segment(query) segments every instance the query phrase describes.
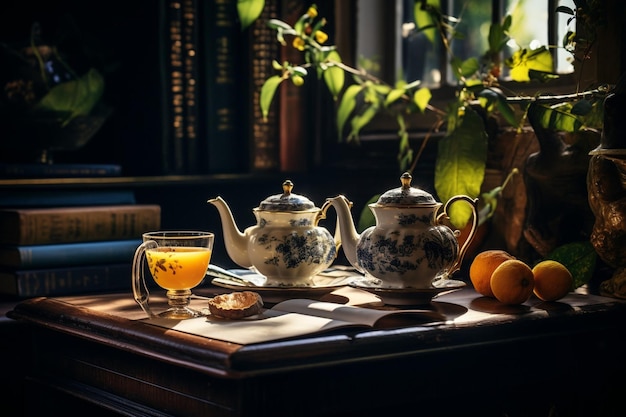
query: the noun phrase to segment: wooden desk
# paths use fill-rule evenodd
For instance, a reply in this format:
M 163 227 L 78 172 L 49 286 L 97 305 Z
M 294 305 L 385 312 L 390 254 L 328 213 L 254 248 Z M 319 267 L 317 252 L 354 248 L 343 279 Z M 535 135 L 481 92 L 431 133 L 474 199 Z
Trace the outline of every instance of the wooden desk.
M 553 406 L 561 416 L 598 416 L 624 414 L 626 406 L 620 404 L 626 384 L 623 377 L 626 370 L 624 331 L 626 304 L 601 297 L 572 294 L 558 303 L 543 303 L 533 298 L 524 306 L 506 307 L 466 289 L 436 298 L 432 307 L 451 316 L 452 321 L 439 325 L 380 330 L 342 332 L 253 345 L 242 346 L 161 328 L 128 318 L 141 312 L 128 293 L 79 303 L 43 298 L 28 300 L 17 305 L 9 316 L 29 324 L 32 334 L 32 360 L 27 370 L 26 415 L 45 415 L 53 409 L 103 415 L 162 416 L 364 416 L 368 415 L 485 416 L 548 416 Z M 104 312 L 115 308 L 115 315 Z

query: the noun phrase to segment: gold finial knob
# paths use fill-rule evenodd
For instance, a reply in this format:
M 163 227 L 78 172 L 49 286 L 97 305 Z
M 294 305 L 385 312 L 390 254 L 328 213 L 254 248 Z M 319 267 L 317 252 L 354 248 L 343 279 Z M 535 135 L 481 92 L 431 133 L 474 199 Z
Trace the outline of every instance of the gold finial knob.
M 412 176 L 409 171 L 402 173 L 401 179 L 402 187 L 403 189 L 407 189 L 411 187 L 411 184 Z
M 282 185 L 283 189 L 283 195 L 287 196 L 290 195 L 294 185 L 291 180 L 285 180 Z

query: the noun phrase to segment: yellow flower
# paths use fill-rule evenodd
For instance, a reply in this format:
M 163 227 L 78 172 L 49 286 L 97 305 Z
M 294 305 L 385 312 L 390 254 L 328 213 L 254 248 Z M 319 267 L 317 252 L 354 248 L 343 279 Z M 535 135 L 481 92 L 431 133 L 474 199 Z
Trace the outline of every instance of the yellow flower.
M 303 39 L 299 37 L 295 37 L 293 41 L 293 47 L 301 51 L 303 51 L 305 48 L 305 43 Z
M 315 39 L 316 39 L 318 43 L 322 44 L 327 41 L 328 37 L 328 36 L 325 32 L 321 31 L 317 31 L 315 34 Z
M 307 11 L 307 16 L 308 14 L 311 18 L 315 18 L 318 14 L 316 7 L 312 6 L 311 5 Z

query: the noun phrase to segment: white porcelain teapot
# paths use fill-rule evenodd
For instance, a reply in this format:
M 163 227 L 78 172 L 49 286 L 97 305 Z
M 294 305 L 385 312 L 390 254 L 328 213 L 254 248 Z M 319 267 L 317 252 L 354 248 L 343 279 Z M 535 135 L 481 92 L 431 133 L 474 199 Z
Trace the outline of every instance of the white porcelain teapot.
M 369 205 L 376 219 L 376 225 L 365 230 L 359 235 L 356 231 L 350 210 L 351 204 L 345 196 L 340 195 L 329 200 L 337 212 L 343 250 L 348 261 L 356 268 L 367 275 L 378 279 L 382 282 L 381 287 L 394 288 L 430 288 L 434 280 L 447 277 L 459 269 L 465 252 L 475 234 L 478 216 L 476 199 L 461 195 L 452 197 L 445 205 L 436 201 L 430 193 L 411 186 L 412 175 L 406 171 L 401 178 L 401 187 L 390 190 L 381 195 L 377 202 Z M 449 206 L 456 201 L 464 201 L 470 205 L 472 210 L 472 229 L 465 243 L 460 248 L 457 238 L 460 232 L 454 231 L 442 222 L 448 217 L 447 211 Z
M 247 228 L 242 232 L 237 227 L 230 208 L 220 196 L 207 201 L 217 208 L 221 219 L 226 249 L 231 260 L 243 268 L 253 268 L 267 278 L 266 285 L 279 286 L 311 286 L 313 277 L 329 267 L 335 260 L 340 243 L 338 229 L 334 236 L 325 228 L 318 226 L 318 222 L 326 217 L 326 212 L 330 205 L 328 201 L 319 209 L 314 203 L 306 197 L 292 193 L 293 183 L 287 179 L 283 184 L 283 193 L 267 197 L 253 211 L 258 223 Z

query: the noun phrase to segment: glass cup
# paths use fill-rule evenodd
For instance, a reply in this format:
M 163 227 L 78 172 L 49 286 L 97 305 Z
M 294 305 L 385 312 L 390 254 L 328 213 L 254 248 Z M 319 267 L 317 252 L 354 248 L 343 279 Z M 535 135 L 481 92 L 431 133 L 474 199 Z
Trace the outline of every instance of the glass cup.
M 214 237 L 213 233 L 201 231 L 156 231 L 142 234 L 143 242 L 136 250 L 133 261 L 132 276 L 132 287 L 135 300 L 150 317 L 157 317 L 177 319 L 184 319 L 198 317 L 201 313 L 189 307 L 192 289 L 201 283 L 207 271 L 213 249 Z M 149 305 L 149 294 L 144 273 L 146 264 L 154 281 L 162 288 L 166 290 L 169 308 L 158 314 L 153 313 Z

